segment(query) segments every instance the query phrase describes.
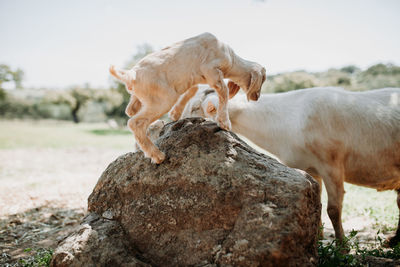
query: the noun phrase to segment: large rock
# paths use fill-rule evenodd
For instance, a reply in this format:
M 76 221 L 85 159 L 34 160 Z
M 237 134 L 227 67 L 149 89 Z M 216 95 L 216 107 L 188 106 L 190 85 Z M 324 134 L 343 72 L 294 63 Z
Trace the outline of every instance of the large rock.
M 158 266 L 218 265 L 247 266 L 304 266 L 316 264 L 316 244 L 321 209 L 318 184 L 306 173 L 286 167 L 275 160 L 255 151 L 231 132 L 223 131 L 214 123 L 198 118 L 191 118 L 167 124 L 161 132 L 157 144 L 162 151 L 166 152 L 167 158 L 161 165 L 150 164 L 150 159 L 145 159 L 142 152 L 125 154 L 111 163 L 102 175 L 89 198 L 88 205 L 89 217 L 96 218 L 97 226 L 87 218 L 81 226 L 96 231 L 91 236 L 98 241 L 94 242 L 95 249 L 80 248 L 78 258 L 70 247 L 83 235 L 78 232 L 66 239 L 54 253 L 53 267 L 67 261 L 69 265 L 88 265 L 89 258 L 93 259 L 93 252 L 107 254 L 119 265 L 143 266 L 147 264 Z M 112 223 L 113 231 L 102 231 L 103 235 L 97 233 L 100 226 Z M 108 266 L 107 261 L 97 255 L 96 265 Z M 113 259 L 130 255 L 130 260 Z

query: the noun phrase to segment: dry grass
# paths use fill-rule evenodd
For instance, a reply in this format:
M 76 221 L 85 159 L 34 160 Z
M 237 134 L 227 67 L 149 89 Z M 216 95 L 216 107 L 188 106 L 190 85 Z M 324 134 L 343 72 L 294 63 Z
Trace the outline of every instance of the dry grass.
M 66 122 L 46 122 L 0 121 L 0 141 L 0 246 L 1 252 L 0 265 L 8 263 L 15 263 L 18 259 L 26 257 L 33 253 L 38 247 L 55 248 L 57 240 L 61 239 L 76 226 L 85 212 L 87 203 L 87 198 L 103 170 L 117 157 L 133 148 L 133 139 L 128 131 L 110 130 L 106 124 L 86 124 L 76 125 Z M 26 251 L 27 247 L 32 251 Z

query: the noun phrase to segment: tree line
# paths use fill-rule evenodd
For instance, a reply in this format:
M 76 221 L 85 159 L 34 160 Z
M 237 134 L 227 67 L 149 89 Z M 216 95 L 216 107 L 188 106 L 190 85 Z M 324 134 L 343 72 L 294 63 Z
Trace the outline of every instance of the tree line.
M 0 118 L 15 118 L 72 120 L 76 123 L 82 121 L 105 121 L 111 119 L 115 121 L 120 125 L 125 125 L 127 118 L 124 111 L 129 100 L 129 96 L 124 85 L 115 81 L 108 89 L 96 89 L 87 84 L 82 86 L 76 86 L 63 90 L 39 89 L 34 90 L 23 88 L 22 84 L 24 73 L 21 69 L 13 69 L 8 65 L 0 64 Z M 262 89 L 262 93 L 276 93 L 318 86 L 340 86 L 348 90 L 361 91 L 387 87 L 400 87 L 400 67 L 393 64 L 378 63 L 364 70 L 352 65 L 339 68 L 333 68 L 323 72 L 316 72 L 298 71 L 282 73 L 269 76 Z M 154 51 L 151 45 L 145 44 L 137 47 L 136 52 L 126 64 L 126 68 L 130 68 L 146 55 Z M 15 89 L 6 90 L 2 87 L 6 83 L 13 83 Z
M 270 81 L 264 84 L 263 88 L 263 92 L 283 92 L 305 88 L 324 86 L 337 86 L 342 87 L 348 90 L 357 91 L 362 91 L 390 87 L 400 87 L 400 67 L 393 64 L 386 64 L 380 63 L 371 66 L 365 70 L 362 70 L 356 66 L 352 65 L 337 69 L 333 68 L 323 72 L 314 72 L 298 71 L 278 74 L 268 77 Z

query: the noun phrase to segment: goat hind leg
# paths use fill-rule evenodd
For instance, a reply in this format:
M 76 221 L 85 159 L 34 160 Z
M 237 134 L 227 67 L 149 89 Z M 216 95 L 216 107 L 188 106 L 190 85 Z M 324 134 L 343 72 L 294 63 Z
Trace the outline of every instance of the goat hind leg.
M 398 226 L 395 235 L 388 240 L 387 245 L 389 245 L 389 247 L 395 247 L 400 241 L 400 190 L 397 190 L 397 205 L 399 209 L 399 217 Z
M 324 181 L 328 196 L 327 212 L 335 231 L 335 237 L 342 243 L 344 239 L 344 234 L 341 217 L 342 213 L 342 209 L 344 194 L 345 193 L 344 189 L 343 176 L 337 171 L 333 171 L 326 176 Z
M 157 105 L 152 105 L 151 107 L 147 105 L 142 107 L 142 109 L 134 116 L 128 120 L 128 126 L 133 133 L 135 137 L 137 143 L 145 154 L 145 156 L 151 158 L 152 162 L 158 164 L 162 163 L 165 158 L 165 154 L 158 149 L 150 139 L 147 135 L 147 130 L 150 124 L 159 118 L 169 110 L 172 104 L 168 107 L 159 104 Z
M 151 119 L 148 117 L 146 117 L 146 113 L 142 114 L 138 114 L 130 119 L 128 121 L 128 127 L 130 128 L 134 135 L 137 143 L 140 147 L 143 152 L 144 152 L 145 156 L 151 158 L 152 162 L 158 164 L 162 163 L 165 158 L 165 154 L 158 149 L 151 141 L 146 134 L 147 129 L 150 124 Z

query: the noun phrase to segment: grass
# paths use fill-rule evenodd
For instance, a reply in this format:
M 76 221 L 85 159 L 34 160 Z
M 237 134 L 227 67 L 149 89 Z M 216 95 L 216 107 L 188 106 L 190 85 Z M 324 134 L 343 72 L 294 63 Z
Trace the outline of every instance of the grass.
M 362 187 L 345 183 L 345 193 L 343 205 L 342 221 L 344 225 L 344 230 L 348 232 L 357 227 L 357 230 L 366 230 L 365 227 L 369 231 L 375 233 L 378 231 L 385 234 L 391 233 L 396 229 L 398 220 L 399 212 L 396 202 L 397 197 L 397 193 L 390 191 L 385 191 L 379 192 L 374 189 Z M 327 206 L 327 195 L 324 187 L 322 195 L 322 216 L 327 225 L 331 226 L 326 210 Z M 358 221 L 354 219 L 359 217 L 360 225 L 356 225 Z
M 37 267 L 50 266 L 51 258 L 52 258 L 53 250 L 45 248 L 41 248 L 34 251 L 30 248 L 23 250 L 28 253 L 33 251 L 33 255 L 25 259 L 21 259 L 19 262 L 20 266 L 27 267 Z
M 126 128 L 122 129 L 110 129 L 108 125 L 104 123 L 85 123 L 75 124 L 71 122 L 63 121 L 26 121 L 16 120 L 10 121 L 4 120 L 0 120 L 0 149 L 33 148 L 60 148 L 83 147 L 91 147 L 116 149 L 120 149 L 128 147 L 133 147 L 134 142 L 134 138 Z
M 338 240 L 334 240 L 326 244 L 322 240 L 318 241 L 318 266 L 322 267 L 351 266 L 370 266 L 367 257 L 373 257 L 397 260 L 400 260 L 400 243 L 393 248 L 384 248 L 384 238 L 381 237 L 379 230 L 376 234 L 374 243 L 367 246 L 360 245 L 356 238 L 357 231 L 352 230 L 349 235 L 345 237 L 343 242 L 339 242 Z M 351 253 L 346 253 L 343 251 L 348 251 Z
M 90 133 L 97 135 L 103 136 L 112 135 L 128 135 L 132 134 L 130 132 L 126 130 L 116 129 L 92 129 L 94 130 L 90 130 Z

